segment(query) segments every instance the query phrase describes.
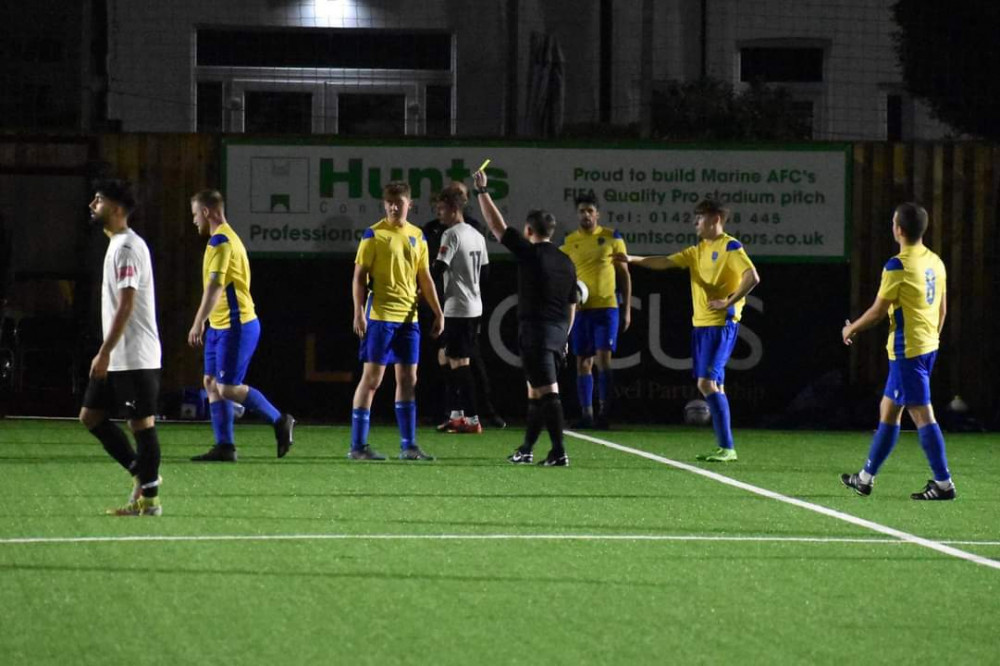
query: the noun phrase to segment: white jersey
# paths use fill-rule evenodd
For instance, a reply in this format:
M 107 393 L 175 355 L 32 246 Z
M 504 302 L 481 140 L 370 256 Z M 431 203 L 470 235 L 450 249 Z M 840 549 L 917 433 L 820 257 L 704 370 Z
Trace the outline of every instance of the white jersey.
M 156 369 L 161 368 L 161 350 L 155 314 L 155 299 L 151 257 L 147 244 L 131 228 L 123 232 L 112 235 L 104 260 L 102 286 L 102 322 L 103 336 L 107 337 L 120 301 L 120 290 L 130 288 L 135 290 L 133 311 L 126 324 L 123 335 L 110 353 L 109 371 Z
M 449 269 L 444 276 L 444 316 L 449 317 L 480 317 L 483 311 L 479 281 L 480 267 L 489 263 L 486 241 L 482 234 L 463 221 L 444 231 L 437 259 L 448 265 Z

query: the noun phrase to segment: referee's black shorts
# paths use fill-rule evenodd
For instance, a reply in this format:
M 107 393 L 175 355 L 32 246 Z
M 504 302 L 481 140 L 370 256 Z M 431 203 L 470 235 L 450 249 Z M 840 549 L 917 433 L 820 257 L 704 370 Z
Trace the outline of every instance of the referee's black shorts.
M 83 408 L 105 411 L 108 417 L 117 416 L 122 410 L 128 420 L 136 420 L 156 415 L 160 384 L 160 369 L 133 370 L 108 372 L 105 378 L 99 379 L 91 377 L 87 386 L 83 400 Z
M 447 317 L 443 334 L 445 354 L 448 358 L 456 359 L 469 358 L 474 356 L 480 325 L 480 317 Z
M 522 363 L 529 385 L 534 388 L 547 386 L 557 383 L 557 375 L 562 366 L 567 340 L 567 332 L 564 324 L 541 321 L 519 321 L 518 337 Z
M 561 365 L 562 353 L 542 347 L 522 347 L 520 354 L 523 368 L 529 385 L 533 388 L 539 388 L 556 384 L 559 369 Z

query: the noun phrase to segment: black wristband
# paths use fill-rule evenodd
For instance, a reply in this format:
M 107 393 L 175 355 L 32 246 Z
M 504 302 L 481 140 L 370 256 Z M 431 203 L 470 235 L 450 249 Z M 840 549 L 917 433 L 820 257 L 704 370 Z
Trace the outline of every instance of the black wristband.
M 477 196 L 483 194 L 487 194 L 489 189 L 485 188 L 475 188 L 474 190 Z

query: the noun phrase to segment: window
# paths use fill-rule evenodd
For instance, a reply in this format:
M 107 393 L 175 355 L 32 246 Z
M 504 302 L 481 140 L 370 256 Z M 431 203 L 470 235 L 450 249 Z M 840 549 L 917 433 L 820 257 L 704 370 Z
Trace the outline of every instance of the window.
M 426 135 L 431 136 L 448 136 L 452 134 L 451 119 L 452 90 L 450 86 L 434 85 L 427 85 L 426 90 L 425 115 L 426 119 Z
M 793 100 L 792 109 L 800 121 L 801 133 L 800 138 L 805 140 L 830 138 L 827 112 L 826 57 L 831 48 L 830 40 L 795 38 L 767 38 L 744 41 L 737 44 L 734 76 L 741 84 L 760 83 L 779 87 L 787 92 Z
M 193 123 L 199 132 L 334 133 L 373 136 L 428 134 L 447 137 L 452 134 L 455 78 L 453 34 L 439 31 L 408 32 L 396 30 L 343 29 L 294 29 L 198 28 L 196 49 L 197 113 Z
M 197 43 L 197 66 L 233 67 L 337 68 L 451 70 L 451 34 L 443 32 L 426 32 L 412 33 L 382 30 L 339 29 L 232 30 L 228 29 L 199 29 Z
M 740 80 L 746 82 L 752 81 L 805 83 L 823 81 L 824 52 L 822 48 L 802 47 L 747 47 L 740 50 Z
M 198 132 L 213 133 L 224 131 L 223 121 L 224 117 L 222 84 L 218 82 L 208 82 L 199 82 L 197 86 L 197 123 L 196 128 Z
M 309 134 L 312 130 L 312 118 L 313 96 L 310 92 L 302 92 L 267 90 L 247 90 L 244 94 L 244 131 L 254 133 L 294 133 Z
M 406 117 L 406 96 L 401 94 L 383 94 L 352 93 L 338 95 L 338 134 L 343 135 L 382 136 L 402 135 L 405 131 Z
M 903 138 L 903 99 L 902 95 L 896 94 L 887 94 L 886 99 L 886 140 L 891 141 L 901 141 Z

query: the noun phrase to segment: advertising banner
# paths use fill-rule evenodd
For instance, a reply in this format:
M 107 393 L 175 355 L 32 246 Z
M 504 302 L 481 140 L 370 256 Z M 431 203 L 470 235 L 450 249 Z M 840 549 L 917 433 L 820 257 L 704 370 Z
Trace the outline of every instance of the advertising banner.
M 384 216 L 380 199 L 383 185 L 394 180 L 406 180 L 412 188 L 411 222 L 421 225 L 434 217 L 429 197 L 453 180 L 471 185 L 471 173 L 488 157 L 489 191 L 509 224 L 520 225 L 528 209 L 541 208 L 553 213 L 560 223 L 560 235 L 577 227 L 573 200 L 582 193 L 593 193 L 600 203 L 603 224 L 623 233 L 631 254 L 667 254 L 696 243 L 692 209 L 703 198 L 714 198 L 733 211 L 725 230 L 740 239 L 754 258 L 806 261 L 841 261 L 847 253 L 849 160 L 846 144 L 807 144 L 776 148 L 729 148 L 673 147 L 645 144 L 627 147 L 569 147 L 562 145 L 375 145 L 351 143 L 269 143 L 251 139 L 226 139 L 224 175 L 228 218 L 253 254 L 353 254 L 363 231 Z M 504 252 L 498 243 L 490 243 L 491 252 Z M 474 199 L 468 212 L 479 217 Z

